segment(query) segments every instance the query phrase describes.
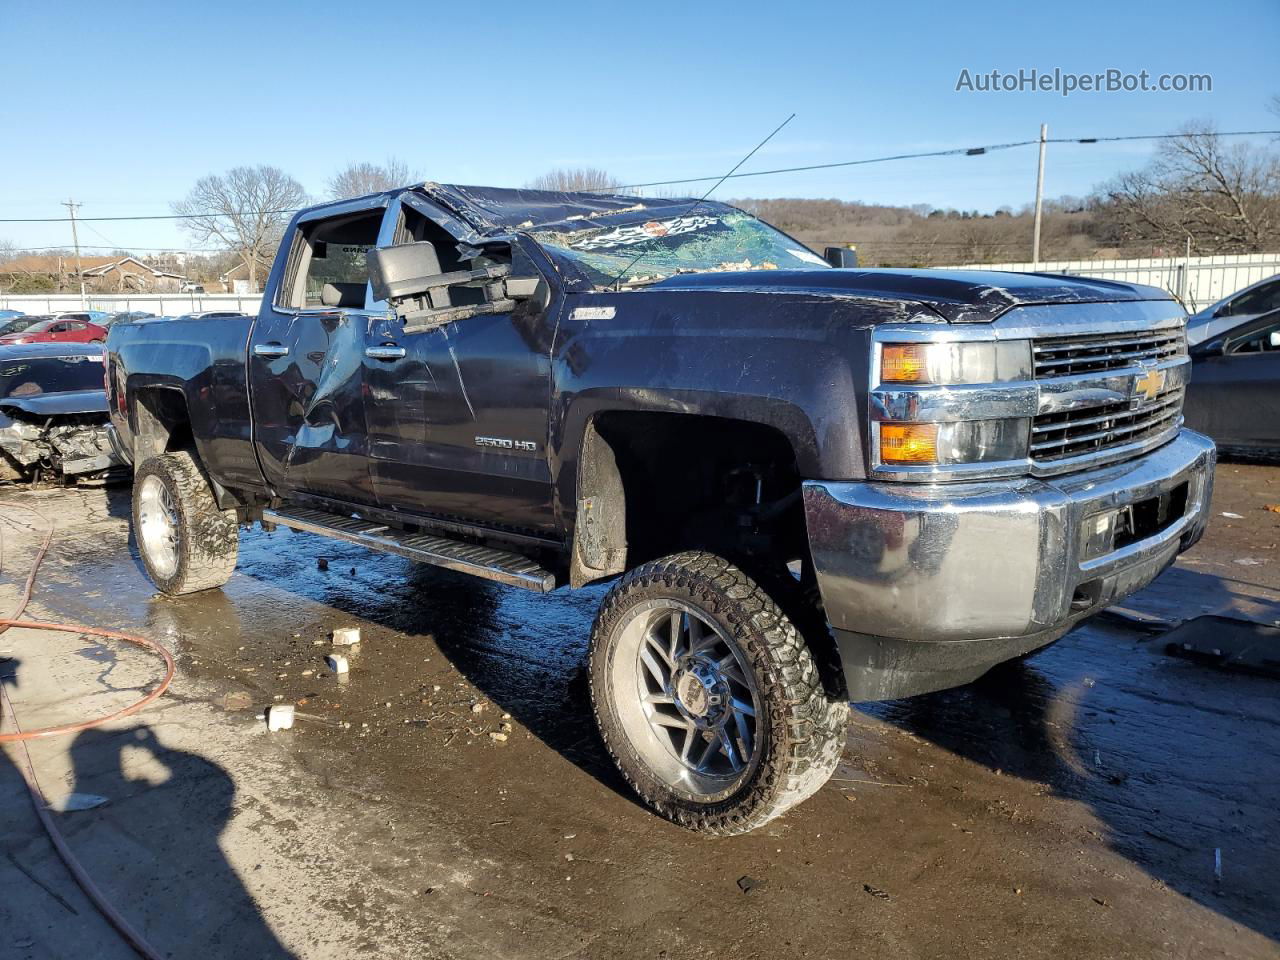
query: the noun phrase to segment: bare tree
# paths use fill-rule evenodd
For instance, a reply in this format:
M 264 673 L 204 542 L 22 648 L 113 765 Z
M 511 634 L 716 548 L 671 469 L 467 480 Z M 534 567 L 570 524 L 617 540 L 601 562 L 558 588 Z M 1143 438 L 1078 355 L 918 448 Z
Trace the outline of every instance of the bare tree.
M 327 189 L 331 198 L 336 200 L 350 198 L 383 191 L 406 185 L 420 178 L 418 174 L 410 170 L 406 164 L 394 158 L 388 158 L 382 165 L 366 162 L 352 163 L 328 180 Z
M 183 226 L 199 244 L 216 240 L 236 254 L 245 266 L 250 287 L 256 291 L 260 266 L 265 272 L 291 213 L 308 202 L 306 191 L 298 182 L 278 168 L 264 165 L 249 167 L 236 167 L 221 175 L 209 175 L 199 179 L 185 199 L 172 205 L 174 212 L 185 217 Z
M 1209 125 L 1190 128 L 1174 139 L 1163 141 L 1153 162 L 1141 170 L 1124 174 L 1102 188 L 1105 206 L 1109 206 L 1120 242 L 1145 241 L 1180 246 L 1189 235 L 1195 248 L 1208 253 L 1255 252 L 1280 242 L 1280 152 L 1245 142 L 1228 145 Z
M 621 185 L 619 180 L 607 172 L 596 168 L 584 167 L 580 168 L 556 168 L 527 183 L 526 187 L 532 189 L 558 191 L 607 191 L 620 189 Z
M 14 243 L 6 239 L 0 239 L 0 264 L 16 258 L 17 249 Z

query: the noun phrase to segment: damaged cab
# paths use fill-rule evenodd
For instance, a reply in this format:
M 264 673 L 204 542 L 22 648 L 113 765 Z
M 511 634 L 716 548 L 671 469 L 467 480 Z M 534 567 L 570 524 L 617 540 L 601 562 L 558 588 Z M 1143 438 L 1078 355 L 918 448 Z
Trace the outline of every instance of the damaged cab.
M 903 697 L 967 682 L 996 664 L 1054 642 L 1082 618 L 1149 582 L 1203 531 L 1215 448 L 1181 424 L 1188 363 L 1181 308 L 1159 290 L 1094 280 L 1024 274 L 838 269 L 766 223 L 723 203 L 426 184 L 301 211 L 287 229 L 256 318 L 196 317 L 115 326 L 107 343 L 112 425 L 135 467 L 134 520 L 145 565 L 162 591 L 177 594 L 221 585 L 233 572 L 239 523 L 259 521 L 320 534 L 538 592 L 611 580 L 591 636 L 588 677 L 602 738 L 625 778 L 654 810 L 691 829 L 722 835 L 754 829 L 809 796 L 829 778 L 843 750 L 848 700 Z

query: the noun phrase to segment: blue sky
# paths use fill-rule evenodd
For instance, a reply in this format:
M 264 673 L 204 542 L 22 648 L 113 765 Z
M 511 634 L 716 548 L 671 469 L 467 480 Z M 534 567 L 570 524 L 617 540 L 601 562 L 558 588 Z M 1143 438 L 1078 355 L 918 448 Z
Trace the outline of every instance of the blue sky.
M 723 173 L 790 112 L 797 117 L 743 171 L 1035 138 L 1043 121 L 1055 137 L 1169 132 L 1194 119 L 1209 119 L 1223 129 L 1280 128 L 1266 101 L 1280 90 L 1274 50 L 1280 35 L 1280 1 L 1250 0 L 1212 6 L 1197 2 L 821 4 L 692 3 L 328 3 L 117 3 L 106 16 L 100 4 L 0 0 L 7 92 L 0 115 L 0 218 L 64 216 L 59 200 L 80 199 L 82 217 L 166 213 L 199 176 L 241 164 L 274 163 L 319 195 L 328 176 L 348 162 L 397 156 L 430 180 L 517 186 L 556 165 L 604 167 L 626 183 Z M 922 160 L 729 182 L 715 196 L 809 196 L 990 210 L 1031 201 L 1035 174 L 1034 147 L 980 157 Z M 1209 73 L 1212 93 L 956 93 L 959 73 L 1056 68 L 1072 72 Z M 1153 147 L 1142 144 L 1049 147 L 1046 195 L 1076 194 L 1147 159 Z M 138 246 L 192 246 L 174 223 L 152 222 L 86 224 L 81 243 Z M 0 239 L 27 246 L 70 243 L 66 224 L 0 224 Z

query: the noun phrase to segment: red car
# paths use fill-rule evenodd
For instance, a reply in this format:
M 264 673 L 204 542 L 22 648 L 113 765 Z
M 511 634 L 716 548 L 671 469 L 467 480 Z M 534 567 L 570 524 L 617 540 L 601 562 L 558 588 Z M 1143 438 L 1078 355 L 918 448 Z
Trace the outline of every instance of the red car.
M 0 346 L 18 344 L 46 342 L 79 343 L 104 342 L 108 332 L 105 327 L 82 320 L 55 317 L 38 321 L 22 330 L 8 335 L 0 336 Z

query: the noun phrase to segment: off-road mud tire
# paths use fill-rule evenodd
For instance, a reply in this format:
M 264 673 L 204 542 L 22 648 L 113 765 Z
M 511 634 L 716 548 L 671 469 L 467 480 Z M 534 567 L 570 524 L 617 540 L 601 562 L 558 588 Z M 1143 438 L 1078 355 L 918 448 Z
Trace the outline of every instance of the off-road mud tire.
M 155 476 L 167 487 L 175 510 L 178 530 L 177 565 L 173 573 L 165 577 L 155 569 L 140 535 L 135 537 L 147 573 L 161 592 L 171 596 L 189 594 L 222 586 L 229 580 L 236 566 L 238 553 L 238 528 L 235 510 L 220 510 L 208 481 L 191 452 L 183 450 L 166 454 L 146 460 L 135 472 L 133 494 L 133 521 L 135 533 L 140 530 L 139 502 L 144 480 L 149 476 Z
M 648 563 L 624 575 L 606 595 L 593 627 L 589 653 L 589 678 L 594 714 L 605 745 L 625 779 L 651 809 L 682 827 L 713 836 L 739 835 L 760 827 L 811 796 L 830 778 L 840 760 L 846 740 L 848 701 L 828 698 L 812 655 L 797 629 L 765 590 L 738 567 L 723 558 L 706 552 L 685 552 Z M 730 796 L 703 804 L 676 792 L 650 770 L 630 741 L 615 710 L 609 676 L 616 631 L 632 604 L 668 597 L 696 607 L 722 628 L 748 656 L 762 702 L 763 716 L 757 718 L 760 759 L 754 771 Z

